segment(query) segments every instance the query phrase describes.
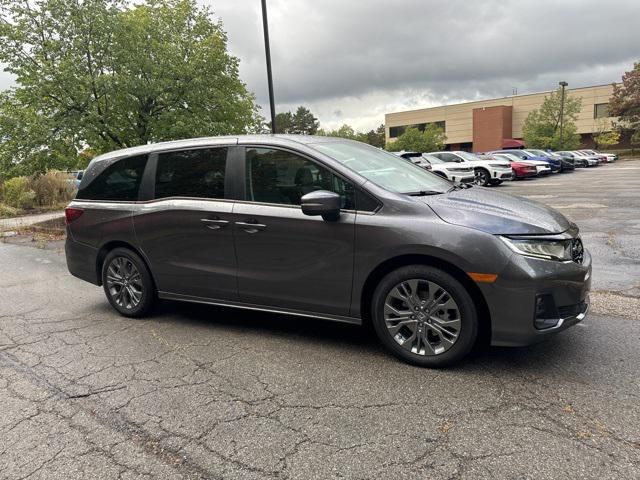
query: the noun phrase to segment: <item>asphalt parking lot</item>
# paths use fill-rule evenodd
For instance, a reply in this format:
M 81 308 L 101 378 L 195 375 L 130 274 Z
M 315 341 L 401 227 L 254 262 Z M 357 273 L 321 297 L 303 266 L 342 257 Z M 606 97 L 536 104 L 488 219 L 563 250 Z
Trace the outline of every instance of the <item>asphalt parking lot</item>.
M 380 347 L 372 333 L 363 328 L 315 320 L 211 307 L 166 303 L 152 318 L 141 320 L 120 318 L 108 305 L 101 290 L 68 275 L 62 252 L 0 242 L 0 479 L 141 478 L 394 478 L 549 478 L 640 478 L 640 302 L 640 161 L 622 161 L 617 164 L 502 185 L 496 190 L 521 195 L 556 207 L 581 226 L 584 243 L 594 256 L 593 312 L 582 323 L 540 345 L 518 349 L 491 349 L 456 368 L 438 371 L 415 368 L 395 360 Z

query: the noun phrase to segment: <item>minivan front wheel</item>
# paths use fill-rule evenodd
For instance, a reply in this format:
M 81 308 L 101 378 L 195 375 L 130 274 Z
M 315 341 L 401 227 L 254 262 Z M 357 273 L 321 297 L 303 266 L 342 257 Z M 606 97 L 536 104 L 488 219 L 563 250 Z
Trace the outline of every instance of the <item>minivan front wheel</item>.
M 477 312 L 473 300 L 463 285 L 451 275 L 439 269 L 423 265 L 413 265 L 400 268 L 386 275 L 375 290 L 372 301 L 372 319 L 375 330 L 382 343 L 398 357 L 409 363 L 425 367 L 442 367 L 458 362 L 472 350 L 478 334 Z
M 143 260 L 134 252 L 125 248 L 116 248 L 108 253 L 104 261 L 102 269 L 102 284 L 109 303 L 122 315 L 128 317 L 139 317 L 148 312 L 155 299 L 155 289 L 151 275 Z

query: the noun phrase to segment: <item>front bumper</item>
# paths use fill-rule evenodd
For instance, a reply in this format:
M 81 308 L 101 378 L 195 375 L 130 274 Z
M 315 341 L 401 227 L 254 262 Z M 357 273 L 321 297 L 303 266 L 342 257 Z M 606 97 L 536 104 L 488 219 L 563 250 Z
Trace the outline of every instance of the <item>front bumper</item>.
M 491 176 L 493 180 L 512 180 L 516 177 L 515 176 L 512 170 L 495 169 L 491 172 Z
M 498 276 L 498 280 L 492 284 L 479 284 L 489 307 L 492 329 L 491 344 L 499 346 L 521 346 L 536 343 L 581 321 L 585 316 L 588 309 L 592 267 L 590 254 L 585 250 L 583 265 L 572 262 L 558 262 L 526 257 L 514 253 L 508 265 Z M 537 300 L 540 296 L 551 297 L 558 313 L 558 317 L 549 322 L 550 327 L 546 328 L 535 327 Z
M 452 172 L 450 173 L 451 177 L 451 180 L 456 182 L 465 183 L 474 183 L 475 181 L 475 176 L 473 172 L 469 173 L 458 173 Z

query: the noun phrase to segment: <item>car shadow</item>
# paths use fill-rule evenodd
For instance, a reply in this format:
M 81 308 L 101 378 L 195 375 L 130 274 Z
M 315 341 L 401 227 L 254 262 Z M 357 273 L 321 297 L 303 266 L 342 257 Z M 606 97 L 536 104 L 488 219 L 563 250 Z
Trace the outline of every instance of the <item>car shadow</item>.
M 265 336 L 281 338 L 300 343 L 320 344 L 344 350 L 355 351 L 359 354 L 371 356 L 372 361 L 391 361 L 410 368 L 417 368 L 405 364 L 391 355 L 380 343 L 371 324 L 358 325 L 336 322 L 310 317 L 304 317 L 226 307 L 163 300 L 156 309 L 153 318 L 154 322 L 175 324 L 177 320 L 182 326 L 190 326 L 234 333 L 246 333 L 253 336 Z M 585 346 L 580 336 L 574 335 L 570 329 L 537 344 L 524 347 L 496 347 L 486 346 L 478 348 L 463 362 L 446 370 L 468 373 L 479 370 L 500 371 L 506 369 L 523 374 L 539 372 L 545 366 L 558 363 L 567 364 L 581 361 L 584 357 Z

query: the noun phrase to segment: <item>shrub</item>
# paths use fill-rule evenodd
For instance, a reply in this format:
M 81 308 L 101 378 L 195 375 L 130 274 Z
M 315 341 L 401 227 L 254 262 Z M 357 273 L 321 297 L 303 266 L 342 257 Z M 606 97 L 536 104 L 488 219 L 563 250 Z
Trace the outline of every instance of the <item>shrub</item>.
M 18 216 L 19 212 L 16 208 L 0 203 L 0 218 L 13 217 Z
M 35 192 L 30 187 L 30 179 L 27 177 L 14 177 L 4 182 L 3 189 L 3 193 L 4 203 L 12 207 L 23 209 L 24 208 L 32 208 L 35 201 Z
M 73 196 L 73 188 L 66 173 L 58 171 L 52 170 L 44 174 L 36 175 L 31 179 L 31 188 L 35 193 L 35 201 L 40 206 L 53 206 L 63 202 L 68 202 Z

